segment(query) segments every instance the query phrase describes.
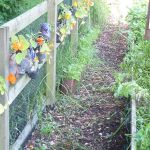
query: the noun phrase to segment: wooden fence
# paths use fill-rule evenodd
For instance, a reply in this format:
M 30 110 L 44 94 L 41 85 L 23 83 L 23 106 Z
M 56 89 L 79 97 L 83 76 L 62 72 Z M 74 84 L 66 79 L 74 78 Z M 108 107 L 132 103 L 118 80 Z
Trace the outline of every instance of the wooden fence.
M 47 18 L 49 24 L 53 27 L 51 41 L 53 43 L 54 47 L 49 57 L 51 63 L 47 63 L 47 88 L 48 86 L 46 93 L 46 105 L 53 105 L 55 102 L 55 94 L 56 72 L 56 50 L 59 45 L 56 41 L 57 19 L 57 6 L 64 0 L 45 0 L 45 1 L 12 20 L 6 23 L 0 27 L 0 49 L 1 47 L 0 56 L 0 75 L 1 75 L 6 78 L 8 74 L 9 70 L 9 41 L 11 36 L 19 32 L 32 23 L 37 19 L 46 13 L 47 13 Z M 0 97 L 0 102 L 4 107 L 5 105 L 5 109 L 4 114 L 0 115 L 0 150 L 18 150 L 37 122 L 38 118 L 37 115 L 34 115 L 33 119 L 27 123 L 27 124 L 22 132 L 14 144 L 10 147 L 9 142 L 9 107 L 15 99 L 24 88 L 30 81 L 31 79 L 26 75 L 24 75 L 20 77 L 15 85 L 10 87 L 7 83 L 7 93 L 3 96 Z M 72 31 L 72 35 L 71 37 L 73 41 L 75 38 L 77 43 L 78 32 L 77 31 L 78 26 L 76 26 L 74 30 Z M 76 45 L 78 44 L 73 44 Z

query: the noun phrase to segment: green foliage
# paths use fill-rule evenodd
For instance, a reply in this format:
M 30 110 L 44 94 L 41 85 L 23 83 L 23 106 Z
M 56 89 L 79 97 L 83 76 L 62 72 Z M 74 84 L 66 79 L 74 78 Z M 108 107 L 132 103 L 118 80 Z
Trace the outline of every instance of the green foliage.
M 94 48 L 92 44 L 94 40 L 95 40 L 98 35 L 98 33 L 99 33 L 97 29 L 95 29 L 93 30 L 87 34 L 85 35 L 81 38 L 80 38 L 79 42 L 79 46 L 76 56 L 76 58 L 74 58 L 72 57 L 71 63 L 63 68 L 64 74 L 64 78 L 70 79 L 74 79 L 78 81 L 80 80 L 82 72 L 83 72 L 86 66 L 86 65 L 91 64 L 93 56 Z
M 97 25 L 102 28 L 103 28 L 107 21 L 109 12 L 109 8 L 107 4 L 106 0 L 94 0 L 94 5 L 92 8 L 91 6 L 90 13 L 92 26 L 93 24 L 94 26 Z
M 137 138 L 136 136 L 137 142 L 137 146 L 139 150 L 148 150 L 150 147 L 150 140 L 149 142 L 150 136 L 150 123 L 146 124 L 148 125 L 142 127 L 137 134 Z
M 150 85 L 148 81 L 150 80 L 149 77 L 150 54 L 150 48 L 149 50 L 150 44 L 150 42 L 149 41 L 145 41 L 143 37 L 144 37 L 145 26 L 146 22 L 146 13 L 147 9 L 146 4 L 142 3 L 138 3 L 133 7 L 135 8 L 131 9 L 128 15 L 127 20 L 128 21 L 130 30 L 129 31 L 129 35 L 128 39 L 129 43 L 129 51 L 124 59 L 123 63 L 121 65 L 122 69 L 127 76 L 127 73 L 129 77 L 127 78 L 131 79 L 135 79 L 133 80 L 140 86 L 145 89 L 150 89 Z
M 144 99 L 142 100 L 138 109 L 137 110 L 137 131 L 138 131 L 136 136 L 137 146 L 137 150 L 146 150 L 150 148 L 150 121 L 149 123 L 150 119 L 150 109 L 149 96 L 148 98 L 144 100 Z
M 150 48 L 149 50 L 150 42 L 148 41 L 143 41 L 145 40 L 141 41 L 136 45 L 134 47 L 126 56 L 124 60 L 124 63 L 122 64 L 122 68 L 126 71 L 133 76 L 134 80 L 136 80 L 136 81 L 141 87 L 145 88 L 150 89 L 150 81 L 149 77 L 150 69 L 149 71 L 150 61 Z
M 83 7 L 79 7 L 76 13 L 75 14 L 76 17 L 79 18 L 84 18 L 85 16 L 86 14 L 87 16 L 87 12 L 84 8 L 83 10 Z
M 27 50 L 30 44 L 29 43 L 23 35 L 18 35 L 18 38 L 17 36 L 13 36 L 11 39 L 12 44 L 18 42 L 22 44 L 22 46 L 20 50 L 22 50 L 22 53 L 17 54 L 15 57 L 16 63 L 19 64 L 20 64 L 23 59 L 24 59 L 27 54 Z
M 0 20 L 0 24 L 1 24 L 11 19 L 24 12 L 28 9 L 31 8 L 43 0 L 32 0 L 34 1 L 28 0 L 0 0 L 0 15 L 1 13 Z
M 141 40 L 143 40 L 145 29 L 145 24 L 146 26 L 145 20 L 146 22 L 147 5 L 146 6 L 147 2 L 143 1 L 141 3 L 141 1 L 137 3 L 136 4 L 132 9 L 131 8 L 127 17 L 127 20 L 129 24 L 129 27 L 132 32 L 129 33 L 129 40 L 133 39 L 132 40 L 133 43 L 133 40 L 136 44 L 137 43 Z
M 55 128 L 55 124 L 52 122 L 47 121 L 43 123 L 42 124 L 40 129 L 41 133 L 41 134 L 49 136 L 47 135 L 49 135 L 53 132 Z
M 69 79 L 73 79 L 79 81 L 81 77 L 81 72 L 82 74 L 83 68 L 84 66 L 78 62 L 76 62 L 71 64 L 65 68 L 64 68 L 63 72 L 64 70 L 65 78 Z
M 135 94 L 139 96 L 140 97 L 144 97 L 145 99 L 148 95 L 148 94 L 147 90 L 140 87 L 135 81 L 130 81 L 132 82 L 127 82 L 119 84 L 119 85 L 115 92 L 115 97 L 123 96 L 127 98 L 130 98 L 130 96 L 135 96 Z
M 91 27 L 90 21 L 88 17 L 81 20 L 79 20 L 79 31 L 78 29 L 79 37 L 79 45 L 76 51 L 74 52 L 72 51 L 70 43 L 70 39 L 69 35 L 66 39 L 58 49 L 57 52 L 57 67 L 56 65 L 57 71 L 57 81 L 58 85 L 60 83 L 62 78 L 67 78 L 71 79 L 80 80 L 82 72 L 83 72 L 87 65 L 91 63 L 92 61 L 94 49 L 93 44 L 93 42 L 97 37 L 100 31 L 97 27 L 101 27 L 101 30 L 104 26 L 104 25 L 106 22 L 108 14 L 107 8 L 108 8 L 105 0 L 99 0 L 101 1 L 95 0 L 94 3 L 95 3 L 93 8 L 93 6 L 90 8 L 91 12 L 91 14 L 90 12 L 92 24 L 95 27 L 92 31 L 92 26 Z M 83 15 L 79 14 L 81 15 L 80 17 Z
M 57 71 L 56 69 L 57 73 L 56 72 L 57 76 L 57 83 L 60 84 L 62 78 L 64 78 L 64 69 L 68 66 L 73 62 L 74 62 L 74 58 L 73 60 L 71 56 L 72 56 L 72 55 L 70 47 L 70 37 L 67 37 L 64 41 L 64 42 L 57 50 L 57 58 L 56 67 Z
M 6 90 L 6 86 L 4 78 L 0 76 L 0 94 L 3 95 L 4 94 Z
M 127 97 L 132 96 L 132 97 L 136 95 L 136 96 L 140 97 L 141 101 L 140 100 L 140 105 L 137 110 L 137 134 L 136 138 L 137 142 L 137 150 L 148 150 L 150 147 L 150 126 L 149 122 L 150 118 L 150 108 L 149 99 L 150 93 L 149 95 L 150 89 L 150 42 L 145 40 L 144 39 L 145 28 L 146 22 L 147 7 L 148 2 L 146 0 L 144 1 L 138 1 L 135 6 L 131 9 L 128 15 L 127 19 L 129 26 L 128 46 L 129 50 L 127 54 L 124 59 L 123 63 L 121 65 L 123 71 L 119 74 L 116 77 L 115 95 L 118 96 L 123 96 Z

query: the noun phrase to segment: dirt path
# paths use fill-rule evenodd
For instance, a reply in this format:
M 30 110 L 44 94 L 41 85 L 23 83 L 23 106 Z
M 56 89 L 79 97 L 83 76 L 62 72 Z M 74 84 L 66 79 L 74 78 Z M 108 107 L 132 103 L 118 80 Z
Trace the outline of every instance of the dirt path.
M 122 61 L 124 55 L 126 51 L 126 42 L 124 38 L 118 32 L 121 27 L 113 25 L 108 25 L 103 33 L 101 37 L 95 44 L 97 51 L 95 57 L 96 60 L 94 64 L 88 67 L 80 85 L 79 89 L 73 98 L 67 96 L 59 97 L 61 100 L 57 102 L 57 106 L 55 110 L 44 113 L 44 117 L 35 130 L 32 135 L 31 140 L 29 140 L 24 149 L 48 150 L 52 149 L 59 150 L 70 150 L 74 149 L 79 150 L 123 150 L 127 143 L 125 135 L 127 131 L 123 123 L 124 119 L 123 118 L 125 114 L 126 102 L 122 100 L 119 101 L 114 98 L 111 88 L 114 82 L 114 78 L 113 75 L 115 71 L 119 70 L 119 65 Z

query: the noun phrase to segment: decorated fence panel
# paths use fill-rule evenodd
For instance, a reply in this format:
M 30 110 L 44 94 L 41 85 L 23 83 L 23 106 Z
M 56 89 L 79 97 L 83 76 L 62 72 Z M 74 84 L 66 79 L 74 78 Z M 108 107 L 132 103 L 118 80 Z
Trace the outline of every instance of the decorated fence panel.
M 93 4 L 90 0 L 86 2 L 87 1 L 82 1 L 79 3 L 75 0 L 66 0 L 63 4 L 63 0 L 46 0 L 14 19 L 6 23 L 0 27 L 0 49 L 1 47 L 0 56 L 0 75 L 4 77 L 7 83 L 6 88 L 6 94 L 0 96 L 0 150 L 18 150 L 28 136 L 31 132 L 33 128 L 37 123 L 39 114 L 37 113 L 41 113 L 46 106 L 53 108 L 56 100 L 55 98 L 56 80 L 56 50 L 61 43 L 68 37 L 70 38 L 72 53 L 74 56 L 77 50 L 78 42 L 78 18 L 82 24 L 82 19 L 87 18 L 90 8 Z
M 0 150 L 19 149 L 22 144 L 37 122 L 38 118 L 35 110 L 40 109 L 42 110 L 45 105 L 54 103 L 55 97 L 55 90 L 54 86 L 55 80 L 55 63 L 54 59 L 55 59 L 56 46 L 55 35 L 56 31 L 54 29 L 52 32 L 51 42 L 47 42 L 47 45 L 53 45 L 49 52 L 46 59 L 42 63 L 38 63 L 38 75 L 33 79 L 27 74 L 18 75 L 15 80 L 11 75 L 11 80 L 8 80 L 7 85 L 7 91 L 5 95 L 0 97 L 0 102 L 4 109 L 4 112 L 0 116 Z M 14 19 L 6 23 L 0 27 L 0 37 L 1 57 L 0 72 L 3 77 L 8 79 L 8 76 L 10 72 L 10 56 L 14 55 L 14 53 L 10 53 L 10 49 L 12 48 L 12 37 L 18 37 L 19 41 L 19 35 L 27 36 L 31 36 L 31 33 L 37 34 L 40 29 L 40 25 L 45 22 L 52 24 L 52 22 L 55 27 L 57 17 L 55 11 L 57 8 L 55 1 L 47 0 L 36 6 L 30 10 L 21 15 Z M 41 108 L 37 107 L 41 105 Z

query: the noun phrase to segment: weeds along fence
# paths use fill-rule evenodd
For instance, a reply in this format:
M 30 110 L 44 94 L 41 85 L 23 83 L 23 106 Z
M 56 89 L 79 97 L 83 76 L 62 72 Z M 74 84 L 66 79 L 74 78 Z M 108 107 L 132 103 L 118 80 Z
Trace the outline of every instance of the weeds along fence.
M 7 93 L 0 97 L 0 102 L 5 108 L 4 113 L 0 117 L 0 150 L 18 150 L 34 127 L 38 120 L 38 115 L 36 110 L 40 109 L 41 113 L 44 106 L 49 105 L 53 105 L 55 102 L 56 66 L 56 50 L 59 45 L 56 41 L 57 16 L 57 11 L 58 5 L 64 0 L 46 0 L 14 19 L 6 23 L 0 27 L 0 49 L 1 47 L 0 55 L 0 74 L 6 78 L 8 74 L 9 70 L 9 59 L 10 37 L 16 34 L 23 33 L 37 32 L 37 29 L 40 23 L 45 22 L 51 23 L 52 30 L 51 37 L 51 41 L 53 45 L 53 49 L 51 52 L 49 57 L 46 62 L 41 65 L 40 68 L 39 74 L 37 78 L 32 80 L 26 75 L 20 76 L 17 82 L 14 86 L 7 85 Z M 78 26 L 76 26 L 72 32 L 71 37 L 71 41 L 77 41 L 78 34 L 77 33 Z M 75 47 L 78 43 L 73 42 Z M 43 107 L 37 107 L 41 105 Z M 70 3 L 73 1 L 69 1 Z

